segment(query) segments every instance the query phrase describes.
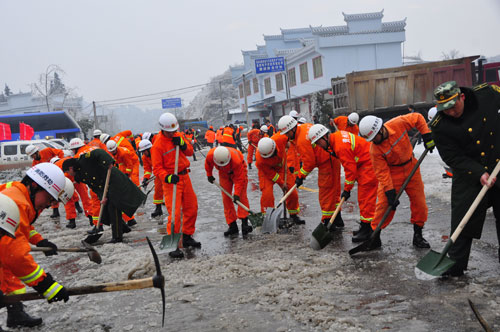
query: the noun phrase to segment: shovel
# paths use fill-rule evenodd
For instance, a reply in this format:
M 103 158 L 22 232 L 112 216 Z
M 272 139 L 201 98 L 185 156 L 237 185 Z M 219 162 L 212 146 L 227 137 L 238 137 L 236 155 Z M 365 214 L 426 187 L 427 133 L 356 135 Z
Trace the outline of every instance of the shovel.
M 345 201 L 345 197 L 342 198 L 334 213 L 329 221 L 328 226 L 321 222 L 315 229 L 312 233 L 312 236 L 310 241 L 310 245 L 312 249 L 316 250 L 320 250 L 327 246 L 331 242 L 333 238 L 333 234 L 329 230 L 331 227 L 342 206 Z
M 275 208 L 268 208 L 266 212 L 262 226 L 262 233 L 276 233 L 278 228 L 279 220 L 281 217 L 281 209 L 285 209 L 282 206 L 283 202 L 290 196 L 292 192 L 296 189 L 297 185 L 295 184 L 283 197 Z
M 359 252 L 363 251 L 367 251 L 375 237 L 380 232 L 382 224 L 383 224 L 389 215 L 392 209 L 392 206 L 388 206 L 382 218 L 374 231 L 368 240 L 353 248 L 349 251 L 349 255 L 353 255 Z M 409 182 L 415 173 L 429 151 L 427 148 L 426 148 L 420 157 L 401 187 L 395 198 L 396 202 L 399 199 Z
M 162 239 L 160 245 L 160 249 L 177 248 L 180 239 L 182 234 L 182 227 L 180 233 L 175 233 L 175 222 L 176 200 L 176 192 L 177 184 L 174 184 L 173 187 L 172 205 L 171 226 L 171 231 L 170 235 L 165 235 Z M 176 145 L 174 173 L 176 176 L 178 172 L 179 152 L 179 147 L 180 146 Z
M 108 192 L 111 170 L 113 166 L 111 165 L 108 169 L 105 182 L 105 185 L 102 198 L 101 201 L 100 211 L 96 228 L 97 232 L 102 223 L 102 217 L 104 209 L 104 205 L 103 202 L 107 196 L 107 192 Z M 103 233 L 101 232 L 102 233 L 97 233 L 88 235 L 83 241 L 89 244 L 95 243 L 99 240 Z
M 102 260 L 100 255 L 94 247 L 83 241 L 82 242 L 84 248 L 58 248 L 57 251 L 60 252 L 85 252 L 87 253 L 90 260 L 91 261 L 97 263 L 97 264 L 101 264 Z M 33 252 L 43 252 L 52 250 L 52 248 L 48 247 L 32 247 L 31 250 Z
M 446 256 L 447 253 L 455 242 L 477 207 L 485 195 L 489 188 L 488 187 L 491 182 L 498 174 L 500 170 L 500 163 L 499 161 L 489 177 L 487 185 L 484 185 L 461 221 L 446 244 L 445 247 L 441 253 L 431 250 L 419 261 L 415 269 L 415 273 L 419 279 L 429 280 L 440 276 L 455 264 L 455 261 Z
M 235 202 L 241 207 L 248 212 L 249 212 L 248 218 L 254 228 L 257 227 L 262 226 L 263 222 L 263 217 L 262 213 L 258 213 L 252 212 L 249 208 L 239 201 Z M 214 184 L 225 194 L 233 200 L 233 196 L 228 192 L 216 181 L 214 181 Z

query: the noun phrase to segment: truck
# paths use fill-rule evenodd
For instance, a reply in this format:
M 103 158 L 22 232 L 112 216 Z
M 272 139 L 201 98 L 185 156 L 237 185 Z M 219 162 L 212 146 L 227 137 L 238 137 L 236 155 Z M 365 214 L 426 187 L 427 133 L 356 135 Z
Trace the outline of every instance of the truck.
M 499 77 L 500 63 L 483 64 L 482 58 L 475 64 L 479 56 L 470 56 L 457 59 L 423 63 L 411 65 L 350 73 L 343 77 L 331 79 L 334 117 L 355 112 L 362 116 L 370 114 L 377 115 L 385 120 L 408 112 L 408 106 L 413 105 L 415 110 L 425 115 L 429 109 L 435 105 L 433 90 L 440 84 L 447 81 L 454 80 L 461 86 L 471 86 L 485 82 L 491 84 L 498 83 Z

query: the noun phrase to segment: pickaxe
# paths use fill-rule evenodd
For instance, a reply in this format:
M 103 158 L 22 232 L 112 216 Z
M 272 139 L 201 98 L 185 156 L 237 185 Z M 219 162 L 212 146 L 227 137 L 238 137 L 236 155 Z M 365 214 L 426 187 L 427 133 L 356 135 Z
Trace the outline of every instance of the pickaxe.
M 141 279 L 99 284 L 79 287 L 67 288 L 67 291 L 70 296 L 109 292 L 123 291 L 128 290 L 150 288 L 152 287 L 160 289 L 161 293 L 163 306 L 162 321 L 162 327 L 164 326 L 165 310 L 165 290 L 164 292 L 165 279 L 161 272 L 161 270 L 158 257 L 148 237 L 146 237 L 149 246 L 155 263 L 156 271 L 156 275 L 152 277 Z M 25 301 L 44 299 L 43 295 L 36 292 L 30 292 L 22 294 L 6 296 L 3 297 L 3 304 L 10 304 Z
M 85 252 L 87 253 L 90 260 L 98 264 L 101 264 L 102 260 L 100 255 L 94 247 L 87 243 L 83 241 L 82 242 L 84 248 L 58 248 L 57 251 L 60 252 Z M 48 247 L 31 247 L 31 251 L 34 252 L 43 252 L 53 250 L 52 248 Z

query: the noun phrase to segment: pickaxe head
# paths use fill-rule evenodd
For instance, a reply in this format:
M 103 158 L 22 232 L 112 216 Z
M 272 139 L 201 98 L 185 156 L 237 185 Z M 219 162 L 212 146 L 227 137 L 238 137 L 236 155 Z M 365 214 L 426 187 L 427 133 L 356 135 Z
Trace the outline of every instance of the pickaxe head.
M 82 244 L 86 250 L 90 260 L 98 264 L 101 264 L 102 260 L 101 256 L 100 255 L 94 247 L 82 240 Z
M 162 319 L 162 327 L 164 326 L 165 310 L 165 290 L 164 292 L 165 279 L 161 272 L 161 270 L 159 260 L 157 255 L 148 237 L 146 237 L 149 246 L 153 257 L 156 269 L 156 274 L 153 278 L 153 285 L 155 288 L 159 288 L 161 292 L 163 308 Z

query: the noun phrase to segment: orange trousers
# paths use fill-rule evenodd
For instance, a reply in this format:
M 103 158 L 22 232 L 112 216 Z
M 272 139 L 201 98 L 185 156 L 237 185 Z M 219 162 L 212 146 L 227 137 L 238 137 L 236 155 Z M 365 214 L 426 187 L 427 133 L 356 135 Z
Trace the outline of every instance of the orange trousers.
M 273 187 L 275 183 L 267 177 L 261 176 L 259 171 L 259 183 L 260 189 L 262 193 L 260 201 L 261 205 L 261 212 L 265 213 L 267 208 L 275 206 L 274 197 Z M 298 214 L 300 211 L 298 193 L 297 189 L 295 189 L 286 200 L 286 206 L 288 211 L 290 215 Z M 287 188 L 291 188 L 295 183 L 295 175 L 291 173 L 287 170 Z M 284 176 L 284 171 L 279 172 L 279 176 L 283 178 Z
M 162 204 L 164 203 L 163 190 L 163 181 L 159 177 L 155 177 L 154 182 L 155 189 L 154 187 L 154 189 L 153 204 L 157 205 Z
M 238 219 L 246 218 L 249 213 L 238 205 L 237 213 L 233 201 L 225 193 L 221 192 L 223 201 L 224 211 L 225 218 L 228 225 Z M 233 193 L 233 182 L 232 177 L 228 175 L 220 172 L 219 177 L 220 184 L 228 193 Z M 247 186 L 248 182 L 246 182 L 243 190 L 240 197 L 240 202 L 245 206 L 249 207 L 249 203 L 247 195 Z
M 90 198 L 89 196 L 87 184 L 74 182 L 74 186 L 77 193 L 78 192 L 79 197 L 82 202 L 83 208 L 86 216 L 93 215 L 93 206 Z
M 179 175 L 180 179 L 176 186 L 176 194 L 175 217 L 174 226 L 175 228 L 174 233 L 180 233 L 181 211 L 182 208 L 183 223 L 182 233 L 189 235 L 194 234 L 198 208 L 197 199 L 188 173 L 183 175 Z M 167 234 L 171 235 L 171 224 L 173 189 L 174 185 L 163 182 L 163 191 L 165 195 L 165 202 L 169 216 L 166 228 Z
M 254 159 L 254 155 L 256 151 L 256 149 L 253 143 L 249 142 L 248 146 L 247 155 L 247 162 L 248 164 L 252 164 Z
M 405 189 L 410 201 L 411 216 L 410 223 L 423 227 L 427 219 L 428 209 L 426 203 L 424 189 L 424 185 L 421 176 L 420 169 L 419 167 Z M 398 192 L 414 166 L 418 162 L 414 157 L 412 162 L 402 166 L 396 166 L 390 167 L 391 176 L 394 188 Z M 388 206 L 387 198 L 383 186 L 378 186 L 377 195 L 378 200 L 376 205 L 375 216 L 371 224 L 373 230 L 375 229 L 382 218 Z M 387 218 L 381 228 L 386 228 L 393 218 L 395 211 L 391 211 Z
M 377 197 L 377 193 L 378 181 L 374 172 L 371 162 L 367 162 L 369 163 L 358 164 L 357 172 L 358 194 L 358 203 L 360 211 L 360 221 L 366 223 L 371 223 L 374 217 Z
M 318 176 L 319 198 L 319 202 L 322 213 L 322 219 L 331 218 L 340 201 L 341 184 L 340 181 L 340 162 L 337 158 L 332 158 L 318 166 Z
M 94 225 L 97 225 L 99 215 L 100 211 L 100 201 L 97 195 L 92 191 L 90 191 L 91 200 L 92 212 L 93 213 L 91 213 Z
M 75 206 L 75 202 L 79 201 L 79 196 L 77 192 L 78 191 L 75 191 L 73 196 L 72 197 L 68 202 L 68 203 L 64 205 L 65 210 L 66 214 L 66 219 L 68 220 L 72 219 L 76 219 L 77 215 L 76 209 Z

